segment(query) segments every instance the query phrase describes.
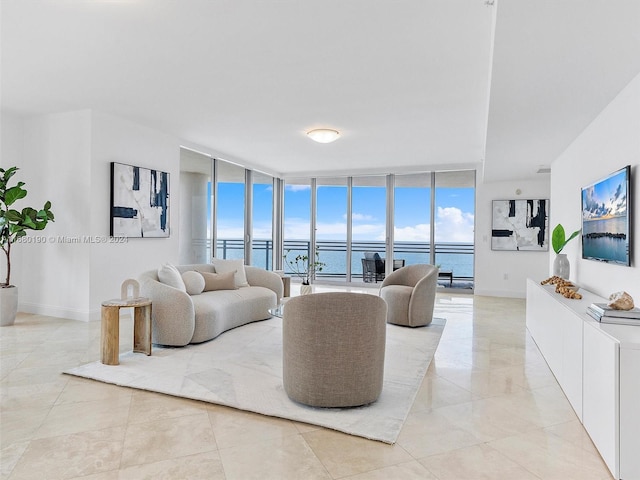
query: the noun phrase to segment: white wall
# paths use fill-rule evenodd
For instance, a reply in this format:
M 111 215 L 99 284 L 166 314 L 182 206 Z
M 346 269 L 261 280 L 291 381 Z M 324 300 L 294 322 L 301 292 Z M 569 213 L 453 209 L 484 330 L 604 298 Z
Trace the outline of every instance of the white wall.
M 17 245 L 13 256 L 12 283 L 19 285 L 19 310 L 81 320 L 99 319 L 101 301 L 119 297 L 121 282 L 128 278 L 136 278 L 142 271 L 156 268 L 163 262 L 178 262 L 179 158 L 179 142 L 176 138 L 106 114 L 85 110 L 21 119 L 2 114 L 2 164 L 5 168 L 14 164 L 20 167 L 19 179 L 25 182 L 29 194 L 18 206 L 41 207 L 47 199 L 51 201 L 55 219 L 44 232 L 30 232 L 31 243 Z M 129 239 L 125 244 L 109 243 L 110 211 L 110 165 L 112 161 L 162 170 L 170 173 L 170 238 Z
M 640 77 L 638 74 L 627 86 L 583 132 L 552 165 L 551 184 L 551 197 L 552 201 L 551 218 L 552 224 L 562 223 L 566 230 L 573 231 L 581 227 L 581 188 L 626 165 L 632 166 L 632 232 L 632 267 L 617 266 L 582 259 L 579 238 L 569 243 L 562 252 L 567 254 L 571 264 L 571 279 L 585 288 L 605 297 L 614 292 L 624 290 L 633 296 L 636 304 L 640 305 Z M 548 271 L 552 272 L 553 254 L 549 257 Z
M 108 239 L 110 230 L 110 161 L 169 172 L 170 238 L 133 238 L 124 243 L 95 243 L 91 245 L 90 264 L 90 296 L 91 318 L 98 318 L 100 303 L 105 300 L 119 297 L 121 283 L 128 278 L 137 278 L 143 271 L 157 268 L 164 262 L 178 263 L 179 213 L 179 170 L 180 146 L 177 138 L 117 117 L 98 112 L 92 112 L 91 157 L 91 194 L 90 231 L 94 237 Z
M 548 263 L 548 252 L 531 252 L 519 251 L 515 252 L 491 250 L 492 212 L 492 200 L 527 199 L 550 199 L 549 175 L 541 175 L 541 180 L 534 180 L 507 182 L 479 183 L 476 187 L 475 250 L 475 286 L 474 291 L 476 295 L 498 296 L 524 298 L 526 294 L 526 278 L 543 279 L 547 277 Z M 551 212 L 555 207 L 552 201 L 550 207 Z M 516 192 L 517 188 L 521 190 L 520 196 Z
M 20 262 L 13 267 L 20 270 L 19 297 L 19 310 L 76 319 L 85 319 L 89 310 L 89 244 L 73 243 L 73 239 L 90 234 L 87 222 L 89 217 L 91 198 L 91 187 L 89 180 L 91 148 L 90 143 L 91 122 L 89 110 L 85 110 L 24 119 L 22 158 L 18 165 L 21 169 L 19 173 L 29 193 L 25 199 L 21 200 L 20 207 L 29 206 L 40 209 L 47 199 L 52 202 L 52 209 L 56 221 L 47 226 L 46 230 L 38 232 L 29 232 L 27 237 L 32 242 L 16 246 L 21 250 Z

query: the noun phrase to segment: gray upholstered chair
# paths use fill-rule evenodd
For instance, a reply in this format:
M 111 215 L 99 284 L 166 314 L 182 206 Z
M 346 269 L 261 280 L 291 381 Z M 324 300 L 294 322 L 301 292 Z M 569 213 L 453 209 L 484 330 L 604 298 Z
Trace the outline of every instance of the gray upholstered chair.
M 428 325 L 432 322 L 438 276 L 438 268 L 432 265 L 424 264 L 417 264 L 403 267 L 388 275 L 384 280 L 380 289 L 380 297 L 386 301 L 388 307 L 387 322 L 392 324 L 415 327 Z
M 382 390 L 386 335 L 386 304 L 382 299 L 373 295 L 345 292 L 329 292 L 294 297 L 288 300 L 283 310 L 283 382 L 286 393 L 294 401 L 316 407 L 350 407 L 368 404 L 377 400 Z

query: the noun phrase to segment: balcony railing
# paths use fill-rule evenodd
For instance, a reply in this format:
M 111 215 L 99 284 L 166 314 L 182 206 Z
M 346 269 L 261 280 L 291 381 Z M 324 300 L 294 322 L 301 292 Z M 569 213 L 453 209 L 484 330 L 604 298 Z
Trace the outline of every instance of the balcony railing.
M 441 271 L 451 272 L 454 280 L 472 282 L 474 277 L 473 266 L 474 245 L 470 243 L 443 243 L 435 243 L 435 263 L 440 266 Z M 346 241 L 326 241 L 322 240 L 316 242 L 320 261 L 326 264 L 322 271 L 316 274 L 316 278 L 326 278 L 345 279 L 347 274 Z M 413 242 L 394 242 L 394 259 L 404 259 L 406 265 L 421 263 L 430 263 L 430 247 L 429 243 Z M 357 241 L 352 243 L 352 250 L 351 268 L 352 279 L 357 280 L 362 276 L 362 260 L 365 252 L 377 252 L 384 258 L 385 244 L 381 241 Z M 273 246 L 272 240 L 253 240 L 252 253 L 253 265 L 272 270 Z M 244 258 L 244 243 L 242 239 L 217 239 L 217 258 Z M 288 240 L 284 242 L 284 251 L 289 259 L 293 260 L 297 255 L 310 255 L 310 241 Z M 291 274 L 291 269 L 285 263 L 284 267 L 285 273 Z

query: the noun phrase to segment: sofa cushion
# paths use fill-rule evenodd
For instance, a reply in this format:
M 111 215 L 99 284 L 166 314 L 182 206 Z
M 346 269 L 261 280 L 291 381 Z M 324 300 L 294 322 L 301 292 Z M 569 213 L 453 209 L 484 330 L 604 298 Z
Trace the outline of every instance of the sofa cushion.
M 200 295 L 192 297 L 195 314 L 195 328 L 191 343 L 198 343 L 209 340 L 230 329 L 252 322 L 267 319 L 271 317 L 268 310 L 277 304 L 276 294 L 268 288 L 256 286 L 232 290 L 225 290 L 206 292 Z
M 235 272 L 220 273 L 198 272 L 204 278 L 204 292 L 222 290 L 233 290 L 237 289 L 235 281 Z
M 182 278 L 186 288 L 186 292 L 190 295 L 199 295 L 204 291 L 205 287 L 205 280 L 202 274 L 196 271 L 187 271 L 182 274 Z
M 159 268 L 157 274 L 160 282 L 170 286 L 179 290 L 186 293 L 186 287 L 183 280 L 181 275 L 177 268 L 173 264 L 166 263 Z
M 235 283 L 236 287 L 245 287 L 249 286 L 244 267 L 244 259 L 238 259 L 230 260 L 213 258 L 212 260 L 216 273 L 223 273 L 234 272 Z

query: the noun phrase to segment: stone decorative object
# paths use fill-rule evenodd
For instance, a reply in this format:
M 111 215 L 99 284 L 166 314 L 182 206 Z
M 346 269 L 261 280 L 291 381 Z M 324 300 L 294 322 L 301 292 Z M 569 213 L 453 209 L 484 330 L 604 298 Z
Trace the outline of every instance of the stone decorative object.
M 609 299 L 608 306 L 616 310 L 632 310 L 634 307 L 634 302 L 632 297 L 625 291 L 621 291 L 610 294 Z
M 121 300 L 127 300 L 134 299 L 140 297 L 140 285 L 138 281 L 134 279 L 127 279 L 122 283 L 121 288 Z

